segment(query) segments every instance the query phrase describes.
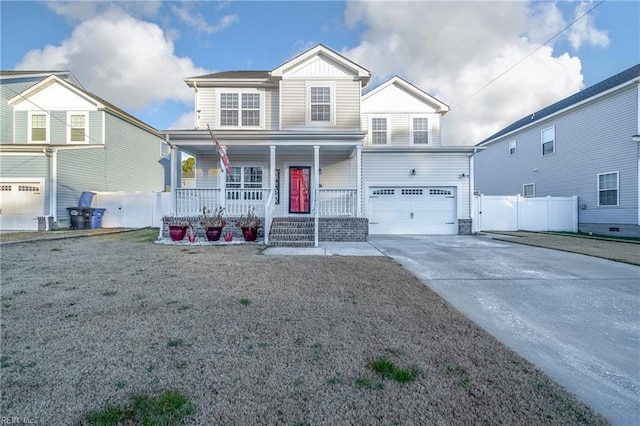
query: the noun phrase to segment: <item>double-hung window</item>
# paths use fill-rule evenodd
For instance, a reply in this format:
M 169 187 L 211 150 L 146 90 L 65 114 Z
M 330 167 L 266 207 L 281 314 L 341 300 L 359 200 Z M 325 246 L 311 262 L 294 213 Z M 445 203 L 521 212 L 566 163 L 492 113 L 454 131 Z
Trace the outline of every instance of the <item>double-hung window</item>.
M 412 117 L 412 144 L 429 144 L 429 134 L 428 117 Z
M 38 142 L 44 143 L 48 142 L 48 126 L 49 118 L 47 113 L 41 112 L 33 112 L 28 114 L 29 126 L 29 142 L 39 143 Z
M 381 117 L 372 117 L 371 120 L 371 144 L 376 145 L 383 145 L 388 143 L 387 137 L 388 133 L 387 128 L 387 118 Z
M 258 166 L 242 166 L 244 167 L 231 166 L 231 174 L 227 176 L 226 187 L 226 198 L 232 200 L 255 200 L 259 201 L 263 199 L 263 177 L 264 175 L 263 168 Z
M 88 142 L 88 134 L 87 130 L 88 120 L 88 114 L 80 112 L 70 112 L 67 114 L 68 132 L 68 142 L 73 143 L 81 143 Z
M 306 124 L 314 126 L 331 126 L 335 124 L 335 105 L 336 101 L 335 84 L 332 82 L 315 82 L 311 81 L 306 83 L 306 109 Z
M 526 198 L 530 198 L 535 197 L 535 184 L 531 183 L 533 184 L 527 184 L 523 185 L 523 196 Z
M 542 153 L 541 151 L 542 156 L 553 154 L 555 151 L 555 127 L 552 127 L 542 130 L 541 135 L 541 147 Z
M 609 173 L 597 174 L 598 200 L 598 206 L 619 206 L 619 172 L 611 172 Z
M 515 155 L 517 151 L 517 144 L 516 140 L 514 140 L 509 142 L 509 147 L 508 145 L 509 151 L 509 155 Z
M 220 126 L 250 126 L 255 127 L 260 126 L 261 102 L 259 93 L 220 93 Z

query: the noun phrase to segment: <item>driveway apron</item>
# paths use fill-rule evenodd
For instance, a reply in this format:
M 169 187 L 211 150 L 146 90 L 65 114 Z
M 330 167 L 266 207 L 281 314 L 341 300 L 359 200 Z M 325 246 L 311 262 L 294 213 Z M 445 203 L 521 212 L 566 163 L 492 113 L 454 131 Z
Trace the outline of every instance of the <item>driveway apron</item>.
M 486 237 L 454 236 L 370 236 L 369 242 L 385 254 L 399 262 L 460 311 L 509 347 L 533 363 L 616 425 L 640 425 L 640 267 L 583 255 L 496 241 Z

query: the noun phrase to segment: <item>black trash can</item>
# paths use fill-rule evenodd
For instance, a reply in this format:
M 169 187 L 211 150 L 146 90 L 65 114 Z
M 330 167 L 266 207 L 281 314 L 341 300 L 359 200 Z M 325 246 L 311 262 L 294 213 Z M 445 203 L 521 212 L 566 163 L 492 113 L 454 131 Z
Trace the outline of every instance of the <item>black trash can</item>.
M 70 227 L 75 230 L 90 229 L 91 225 L 91 218 L 94 208 L 76 207 L 67 208 L 69 214 L 70 220 Z

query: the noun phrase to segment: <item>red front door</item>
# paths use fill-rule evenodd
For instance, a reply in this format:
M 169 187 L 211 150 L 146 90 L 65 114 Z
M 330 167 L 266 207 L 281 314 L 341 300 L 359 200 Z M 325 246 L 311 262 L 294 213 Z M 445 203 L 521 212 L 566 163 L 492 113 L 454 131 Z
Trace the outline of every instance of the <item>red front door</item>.
M 310 213 L 310 167 L 289 167 L 289 179 L 290 185 L 289 192 L 290 196 L 289 203 L 289 213 Z

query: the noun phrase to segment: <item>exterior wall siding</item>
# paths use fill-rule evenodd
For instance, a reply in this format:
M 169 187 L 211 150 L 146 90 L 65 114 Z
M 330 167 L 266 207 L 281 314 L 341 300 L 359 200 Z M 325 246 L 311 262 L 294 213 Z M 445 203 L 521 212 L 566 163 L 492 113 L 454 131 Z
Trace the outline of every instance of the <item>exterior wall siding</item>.
M 387 117 L 390 128 L 388 145 L 402 146 L 412 145 L 411 136 L 411 122 L 413 114 L 426 115 L 423 113 L 415 112 L 411 114 L 405 113 L 400 114 L 396 113 L 364 113 L 362 119 L 363 130 L 369 131 L 371 119 L 372 116 L 381 117 Z M 431 129 L 428 146 L 441 146 L 440 123 L 440 116 L 437 114 L 427 114 L 429 125 Z M 365 145 L 371 145 L 370 134 L 366 134 L 364 142 Z
M 102 122 L 102 118 L 104 113 L 101 111 L 89 111 L 89 121 L 88 125 L 89 137 L 89 144 L 100 144 L 104 143 L 103 139 Z
M 19 144 L 27 143 L 28 139 L 28 111 L 15 111 L 15 139 L 14 143 Z
M 45 214 L 52 214 L 49 210 L 51 189 L 49 177 L 50 175 L 50 159 L 43 154 L 37 154 L 35 155 L 0 155 L 0 176 L 4 179 L 11 180 L 11 178 L 44 178 Z
M 458 219 L 470 218 L 469 178 L 460 178 L 461 174 L 469 175 L 469 156 L 465 154 L 435 153 L 370 153 L 365 149 L 362 156 L 363 204 L 366 210 L 366 186 L 372 184 L 379 184 L 391 186 L 455 186 L 459 188 L 456 194 L 460 208 L 458 212 Z M 416 168 L 416 175 L 412 176 L 410 171 Z
M 218 128 L 219 119 L 218 106 L 218 100 L 220 92 L 219 88 L 206 87 L 204 88 L 199 88 L 197 93 L 196 108 L 196 114 L 198 127 L 205 129 L 208 123 L 212 129 Z M 264 99 L 262 103 L 264 106 L 264 112 L 261 117 L 264 122 L 260 125 L 266 130 L 277 130 L 279 125 L 279 93 L 277 89 L 261 89 L 259 92 Z M 239 92 L 244 89 L 238 89 Z M 197 110 L 201 111 L 198 114 Z
M 13 108 L 8 105 L 8 100 L 21 93 L 42 79 L 42 77 L 31 77 L 27 78 L 3 79 L 0 85 L 0 144 L 14 143 L 13 138 Z M 26 133 L 24 139 L 26 142 Z M 25 116 L 25 124 L 26 122 L 26 114 Z
M 579 223 L 601 223 L 638 224 L 638 164 L 637 155 L 638 143 L 631 140 L 631 136 L 637 133 L 638 119 L 638 89 L 634 87 L 610 95 L 595 102 L 578 108 L 501 139 L 475 156 L 476 189 L 486 195 L 509 195 L 522 194 L 524 184 L 535 184 L 535 196 L 579 196 L 579 205 L 586 205 L 579 212 Z M 619 171 L 619 207 L 598 207 L 597 202 L 597 174 Z M 555 153 L 542 157 L 541 152 L 541 130 L 555 125 Z M 508 145 L 511 140 L 517 140 L 517 153 L 509 156 Z
M 50 135 L 49 140 L 50 144 L 67 144 L 67 111 L 50 111 L 49 127 L 50 131 Z

